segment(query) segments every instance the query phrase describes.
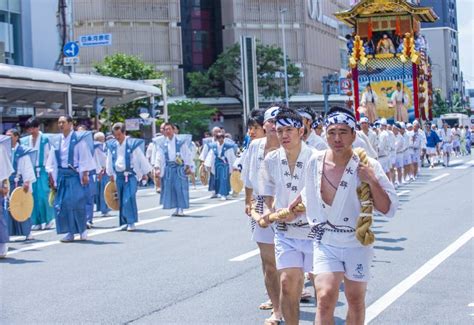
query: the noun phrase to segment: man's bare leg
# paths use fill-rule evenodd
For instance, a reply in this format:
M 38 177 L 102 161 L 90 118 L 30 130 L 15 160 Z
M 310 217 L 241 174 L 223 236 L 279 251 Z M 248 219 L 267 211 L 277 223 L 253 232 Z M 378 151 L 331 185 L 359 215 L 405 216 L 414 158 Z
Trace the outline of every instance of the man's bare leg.
M 339 294 L 339 288 L 344 276 L 344 272 L 333 272 L 331 273 L 324 273 L 318 274 L 315 280 L 316 291 L 317 301 L 317 308 L 315 320 L 315 325 L 327 325 L 334 324 L 334 312 L 337 302 Z
M 346 321 L 346 325 L 363 325 L 365 318 L 365 298 L 367 286 L 367 282 L 359 282 L 350 280 L 345 277 L 344 282 L 345 295 L 348 303 L 348 309 Z
M 260 255 L 262 262 L 262 266 L 264 277 L 265 284 L 268 295 L 272 303 L 273 307 L 273 311 L 274 317 L 278 319 L 281 318 L 280 301 L 279 302 L 280 294 L 280 287 L 279 276 L 278 272 L 276 268 L 275 253 L 275 247 L 273 244 L 257 243 L 260 250 Z
M 281 305 L 283 316 L 285 320 L 285 324 L 290 325 L 295 325 L 299 324 L 299 313 L 300 299 L 304 281 L 304 273 L 302 268 L 288 268 L 286 269 L 280 270 L 281 300 Z

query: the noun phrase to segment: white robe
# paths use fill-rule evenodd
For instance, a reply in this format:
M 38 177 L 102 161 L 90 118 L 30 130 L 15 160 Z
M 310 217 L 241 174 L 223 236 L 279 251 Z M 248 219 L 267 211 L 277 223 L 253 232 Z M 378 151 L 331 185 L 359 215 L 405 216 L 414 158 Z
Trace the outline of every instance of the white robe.
M 21 176 L 23 183 L 25 182 L 29 182 L 29 192 L 33 192 L 33 188 L 32 185 L 36 180 L 36 175 L 31 158 L 28 154 L 26 154 L 18 159 L 17 164 L 17 169 L 15 174 L 14 172 L 14 176 L 17 177 Z M 15 147 L 12 151 L 12 156 L 14 155 L 17 148 L 18 148 L 19 144 L 17 143 Z M 15 186 L 15 184 L 10 184 L 11 188 Z
M 331 207 L 324 202 L 321 195 L 321 182 L 324 159 L 326 152 L 318 152 L 313 154 L 308 163 L 306 176 L 304 179 L 304 189 L 302 193 L 303 202 L 306 207 L 308 221 L 311 226 L 319 226 L 324 229 L 324 233 L 320 239 L 321 243 L 328 245 L 339 247 L 362 247 L 362 245 L 357 239 L 354 232 L 360 212 L 360 203 L 356 189 L 360 185 L 360 181 L 357 171 L 359 160 L 358 156 L 354 154 L 347 165 L 344 173 L 337 190 L 336 194 Z M 375 175 L 381 186 L 388 195 L 391 203 L 389 210 L 385 215 L 387 217 L 393 217 L 398 207 L 398 200 L 396 192 L 393 186 L 386 176 L 379 162 L 369 157 L 369 163 L 374 169 Z
M 206 157 L 204 163 L 205 166 L 211 169 L 211 173 L 215 175 L 215 155 L 214 150 L 208 150 L 207 156 Z M 224 156 L 227 160 L 229 165 L 229 174 L 232 173 L 232 166 L 234 165 L 236 158 L 235 152 L 234 148 L 229 148 L 225 151 Z M 221 146 L 218 142 L 216 142 L 217 146 L 218 157 L 221 157 L 222 149 L 225 144 L 224 142 Z
M 326 150 L 328 147 L 327 143 L 322 137 L 318 135 L 312 130 L 306 141 L 306 144 L 316 149 L 317 150 Z
M 42 132 L 40 131 L 39 130 L 39 134 L 36 140 L 36 142 L 34 146 L 33 143 L 33 137 L 31 136 L 28 137 L 28 147 L 36 150 L 38 154 L 36 161 L 36 165 L 35 167 L 39 166 L 40 157 L 39 156 L 40 150 L 41 136 L 44 136 Z M 43 164 L 46 164 L 50 151 L 51 147 L 49 143 L 44 144 L 43 153 Z
M 53 178 L 55 185 L 57 180 L 58 171 L 58 167 L 64 168 L 68 168 L 68 155 L 69 145 L 72 133 L 71 131 L 66 139 L 61 133 L 61 140 L 60 162 L 57 161 L 53 146 L 51 148 L 45 168 L 47 172 L 51 174 Z M 86 171 L 96 170 L 96 163 L 88 146 L 85 141 L 79 141 L 74 148 L 73 160 L 78 172 L 80 173 L 81 179 L 82 183 L 82 173 Z
M 156 146 L 156 151 L 155 160 L 153 164 L 154 168 L 160 168 L 160 177 L 165 177 L 165 171 L 166 161 L 165 154 L 161 146 Z M 179 152 L 180 156 L 183 161 L 184 165 L 189 166 L 194 173 L 194 167 L 195 167 L 192 153 L 189 147 L 184 143 L 181 147 Z M 174 138 L 165 140 L 164 145 L 168 147 L 168 157 L 170 161 L 176 161 L 176 136 L 172 136 Z
M 96 165 L 97 167 L 96 172 L 99 173 L 103 170 L 105 170 L 107 165 L 107 153 L 102 150 L 103 149 L 97 148 L 95 150 L 94 157 L 96 161 Z M 100 144 L 104 146 L 106 144 Z
M 259 175 L 260 171 L 263 166 L 263 162 L 265 158 L 265 147 L 267 140 L 266 138 L 260 138 L 262 139 L 257 139 L 251 142 L 246 152 L 245 159 L 242 165 L 242 179 L 245 187 L 253 189 L 253 196 L 261 195 L 262 191 L 260 188 Z
M 14 171 L 12 166 L 11 157 L 11 138 L 5 135 L 0 135 L 0 186 L 2 186 L 1 182 L 9 178 L 9 177 L 13 172 Z
M 391 147 L 390 137 L 387 130 L 381 130 L 378 137 L 379 141 L 378 152 L 378 157 L 380 158 L 384 158 L 389 156 L 390 155 Z
M 146 175 L 153 169 L 143 152 L 140 148 L 137 148 L 130 153 L 130 165 L 131 169 L 135 172 L 135 177 L 139 180 L 145 175 Z M 115 170 L 113 164 L 112 153 L 109 149 L 107 155 L 106 169 L 106 173 L 110 176 L 116 177 L 115 171 L 121 172 L 125 171 L 126 168 L 125 163 L 125 152 L 126 142 L 129 137 L 127 136 L 125 140 L 120 145 L 118 142 L 117 151 L 117 158 L 115 164 Z
M 264 160 L 262 172 L 259 175 L 259 188 L 261 195 L 274 197 L 274 204 L 275 210 L 288 207 L 291 202 L 300 194 L 304 186 L 307 170 L 307 164 L 309 159 L 315 150 L 303 143 L 292 174 L 291 174 L 285 151 L 282 147 L 267 154 Z M 275 227 L 277 232 L 283 233 L 287 238 L 304 239 L 309 239 L 308 236 L 311 230 L 309 226 L 304 213 L 290 223 L 277 223 Z
M 453 137 L 452 130 L 448 128 L 449 129 L 445 130 L 444 129 L 443 127 L 439 132 L 440 139 L 441 139 L 443 143 L 452 143 L 453 141 Z
M 367 136 L 361 131 L 356 131 L 357 135 L 352 147 L 355 148 L 359 147 L 364 149 L 369 157 L 376 159 L 377 157 L 377 153 L 371 145 L 369 140 Z

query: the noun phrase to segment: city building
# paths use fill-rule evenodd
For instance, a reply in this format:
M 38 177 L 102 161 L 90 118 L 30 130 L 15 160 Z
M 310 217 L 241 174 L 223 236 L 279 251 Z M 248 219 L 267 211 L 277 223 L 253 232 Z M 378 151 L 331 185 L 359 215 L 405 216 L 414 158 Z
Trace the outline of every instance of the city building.
M 429 48 L 429 54 L 432 62 L 433 88 L 440 88 L 442 92 L 442 96 L 448 99 L 452 97 L 453 93 L 462 92 L 462 84 L 459 60 L 458 27 L 457 17 L 456 0 L 421 0 L 420 5 L 425 6 L 432 7 L 439 17 L 437 22 L 428 24 L 422 23 L 422 32 L 428 42 Z
M 239 41 L 241 35 L 255 36 L 262 44 L 271 44 L 283 47 L 282 40 L 281 9 L 287 9 L 284 14 L 287 56 L 302 69 L 303 77 L 298 93 L 305 94 L 321 93 L 321 79 L 325 75 L 339 71 L 345 62 L 345 43 L 344 36 L 347 30 L 332 17 L 334 12 L 347 9 L 350 0 L 324 1 L 320 0 L 300 1 L 254 0 L 250 1 L 238 0 L 217 1 L 213 0 L 189 1 L 144 0 L 137 3 L 129 1 L 107 0 L 75 0 L 74 5 L 74 34 L 76 39 L 83 35 L 105 33 L 111 33 L 113 38 L 111 46 L 81 49 L 81 63 L 77 71 L 86 72 L 92 71 L 94 62 L 99 62 L 104 56 L 119 52 L 136 55 L 165 73 L 171 78 L 176 95 L 182 95 L 185 91 L 185 74 L 192 71 L 205 71 L 216 59 L 223 49 Z

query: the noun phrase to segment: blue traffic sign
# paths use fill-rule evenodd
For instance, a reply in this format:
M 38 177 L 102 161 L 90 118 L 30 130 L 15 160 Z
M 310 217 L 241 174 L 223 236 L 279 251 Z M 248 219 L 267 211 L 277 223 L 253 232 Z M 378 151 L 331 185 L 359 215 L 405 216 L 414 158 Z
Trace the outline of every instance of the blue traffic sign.
M 79 51 L 79 47 L 77 43 L 75 42 L 69 42 L 65 44 L 63 48 L 63 52 L 66 57 L 75 57 L 78 55 Z

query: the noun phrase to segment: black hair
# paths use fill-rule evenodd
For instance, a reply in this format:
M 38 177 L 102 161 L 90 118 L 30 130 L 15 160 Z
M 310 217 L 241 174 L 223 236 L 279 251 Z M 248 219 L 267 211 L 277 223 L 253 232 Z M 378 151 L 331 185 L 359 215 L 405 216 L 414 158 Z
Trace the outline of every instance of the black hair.
M 263 126 L 264 116 L 265 110 L 261 109 L 254 109 L 253 111 L 252 109 L 250 116 L 247 121 L 247 127 L 249 128 L 256 125 Z
M 401 83 L 399 82 L 397 82 L 396 87 L 401 87 Z
M 7 132 L 7 133 L 9 132 L 13 133 L 13 135 L 19 138 L 20 136 L 20 132 L 15 128 L 11 128 L 13 129 L 9 129 Z
M 72 116 L 65 114 L 63 115 L 62 115 L 58 118 L 64 117 L 68 123 L 72 123 L 73 121 L 73 120 Z
M 311 120 L 314 121 L 316 116 L 315 115 L 315 114 L 311 108 L 306 106 L 302 107 L 301 107 L 296 110 L 299 112 L 303 112 L 309 114 L 311 116 Z
M 338 112 L 350 115 L 355 121 L 355 116 L 353 112 L 353 111 L 343 107 L 337 106 L 332 106 L 328 112 L 327 115 L 333 114 L 334 113 L 338 113 Z
M 299 121 L 302 125 L 302 118 L 298 113 L 298 112 L 293 109 L 289 108 L 281 108 L 275 117 L 276 120 L 283 119 L 291 119 L 297 121 Z
M 26 129 L 31 128 L 38 128 L 40 125 L 39 121 L 35 116 L 31 117 L 26 121 L 25 126 Z

